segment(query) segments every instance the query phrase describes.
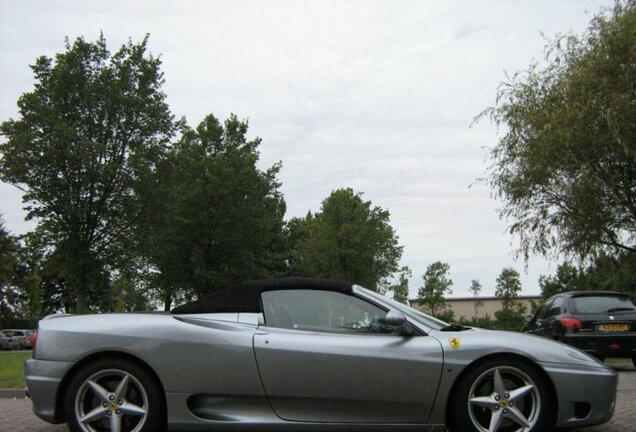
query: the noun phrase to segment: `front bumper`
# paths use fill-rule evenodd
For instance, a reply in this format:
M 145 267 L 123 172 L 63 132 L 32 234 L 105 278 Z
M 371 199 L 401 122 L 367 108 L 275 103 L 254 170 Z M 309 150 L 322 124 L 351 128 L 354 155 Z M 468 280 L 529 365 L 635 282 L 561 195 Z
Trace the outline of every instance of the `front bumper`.
M 636 333 L 630 332 L 628 333 L 584 333 L 564 334 L 562 338 L 562 342 L 575 347 L 599 358 L 614 357 L 630 358 L 636 355 Z
M 611 369 L 599 363 L 588 366 L 552 363 L 540 363 L 551 379 L 557 392 L 558 406 L 558 413 L 556 423 L 556 427 L 575 427 L 595 425 L 606 422 L 612 417 L 615 406 L 618 378 L 616 373 Z
M 33 404 L 33 410 L 36 415 L 42 419 L 50 423 L 59 423 L 59 413 L 56 413 L 56 403 L 59 386 L 63 378 L 74 363 L 28 359 L 24 363 L 26 384 Z

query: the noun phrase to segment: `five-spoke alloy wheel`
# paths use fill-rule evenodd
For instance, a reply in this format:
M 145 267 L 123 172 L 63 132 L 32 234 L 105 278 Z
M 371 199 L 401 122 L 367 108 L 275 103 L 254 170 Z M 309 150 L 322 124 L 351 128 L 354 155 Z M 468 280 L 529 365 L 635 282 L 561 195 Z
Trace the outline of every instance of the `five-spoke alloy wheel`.
M 70 382 L 65 402 L 65 414 L 71 430 L 78 432 L 140 432 L 161 430 L 165 424 L 163 402 L 161 392 L 153 377 L 145 369 L 134 363 L 119 359 L 102 359 L 88 364 L 77 373 Z
M 543 377 L 530 365 L 512 358 L 499 360 L 490 360 L 479 365 L 468 373 L 456 389 L 457 398 L 451 402 L 450 420 L 454 431 L 503 432 L 519 432 L 542 431 L 550 419 L 551 395 Z

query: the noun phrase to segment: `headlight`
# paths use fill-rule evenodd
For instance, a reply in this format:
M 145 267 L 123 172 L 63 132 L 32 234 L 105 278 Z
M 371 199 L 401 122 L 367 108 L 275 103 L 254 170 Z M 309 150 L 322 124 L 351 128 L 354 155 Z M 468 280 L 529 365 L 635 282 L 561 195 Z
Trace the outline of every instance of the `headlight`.
M 563 345 L 564 348 L 567 354 L 571 357 L 580 360 L 594 363 L 599 361 L 598 360 L 586 353 L 578 349 L 565 345 Z

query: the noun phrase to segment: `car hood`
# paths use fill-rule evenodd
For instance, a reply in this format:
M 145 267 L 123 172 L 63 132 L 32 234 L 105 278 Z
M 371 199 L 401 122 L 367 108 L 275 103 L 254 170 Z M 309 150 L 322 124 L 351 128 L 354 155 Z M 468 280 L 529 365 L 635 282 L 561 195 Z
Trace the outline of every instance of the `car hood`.
M 524 356 L 538 363 L 556 363 L 587 367 L 600 367 L 608 369 L 606 365 L 584 352 L 556 341 L 522 333 L 472 328 L 468 330 L 456 332 L 447 332 L 433 331 L 429 334 L 440 341 L 445 353 L 445 359 L 456 364 L 468 364 L 475 359 L 494 354 L 510 354 Z

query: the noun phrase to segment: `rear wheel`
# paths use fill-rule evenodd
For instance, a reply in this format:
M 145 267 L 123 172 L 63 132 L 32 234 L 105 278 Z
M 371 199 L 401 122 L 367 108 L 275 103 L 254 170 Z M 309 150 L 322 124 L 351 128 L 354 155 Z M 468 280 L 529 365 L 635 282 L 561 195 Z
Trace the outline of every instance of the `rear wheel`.
M 456 388 L 452 397 L 449 422 L 453 432 L 525 432 L 545 430 L 551 419 L 552 396 L 543 376 L 532 366 L 514 358 L 489 360 L 477 366 L 467 374 Z
M 162 392 L 154 377 L 143 368 L 130 361 L 118 359 L 100 359 L 83 367 L 70 381 L 65 401 L 65 412 L 70 430 L 76 432 L 145 432 L 165 430 L 165 411 Z

